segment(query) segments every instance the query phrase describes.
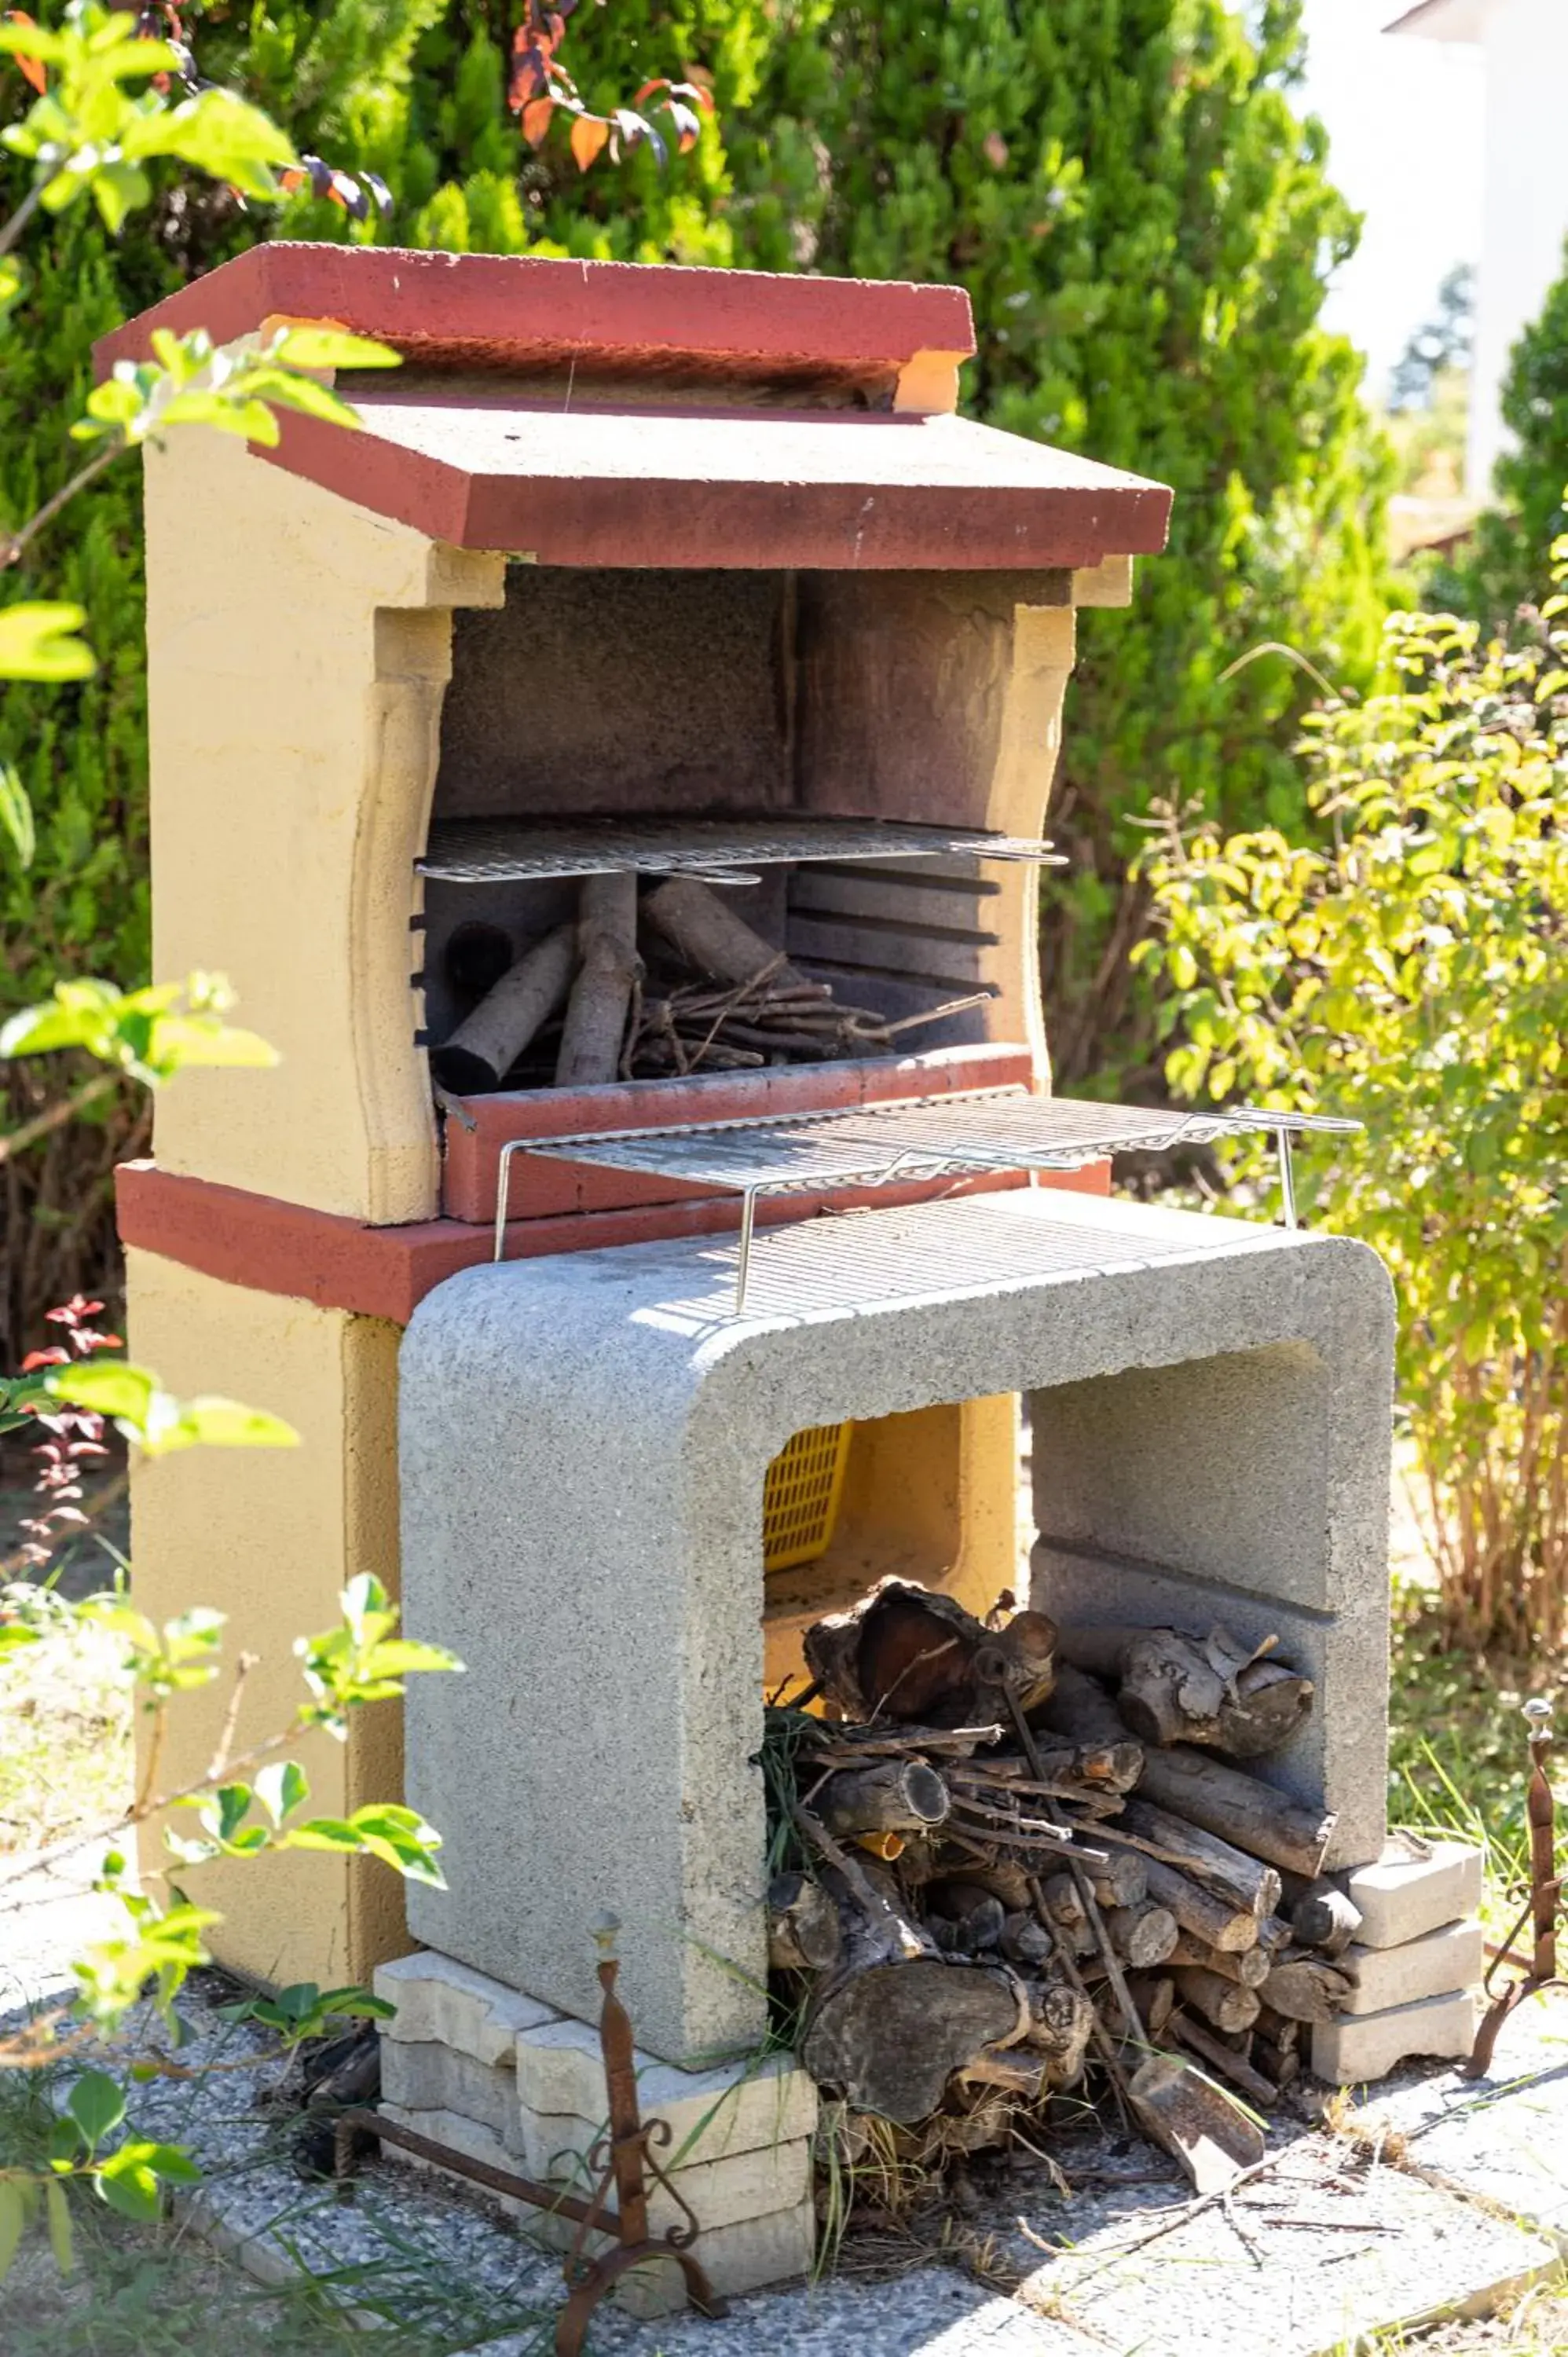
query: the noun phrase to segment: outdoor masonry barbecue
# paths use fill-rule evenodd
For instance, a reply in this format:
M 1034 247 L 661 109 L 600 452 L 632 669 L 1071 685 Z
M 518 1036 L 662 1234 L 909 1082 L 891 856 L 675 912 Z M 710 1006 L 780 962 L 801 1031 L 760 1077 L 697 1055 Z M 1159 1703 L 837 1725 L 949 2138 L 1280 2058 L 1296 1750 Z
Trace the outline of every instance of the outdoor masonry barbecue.
M 1113 1684 L 1124 1636 L 1151 1630 L 1273 1652 L 1312 1702 L 1256 1773 L 1333 1827 L 1326 1866 L 1359 1868 L 1382 1852 L 1391 1302 L 1381 1265 L 1358 1243 L 1305 1234 L 1286 1224 L 1214 1220 L 1110 1200 L 1109 1156 L 1246 1124 L 1053 1098 L 1038 1005 L 1036 887 L 1079 606 L 1127 604 L 1133 560 L 1164 545 L 1166 490 L 954 414 L 972 322 L 960 289 L 280 244 L 258 247 L 106 339 L 101 361 L 142 354 L 158 324 L 242 339 L 277 319 L 328 319 L 395 345 L 403 368 L 342 382 L 364 418 L 358 435 L 291 415 L 273 452 L 187 431 L 146 457 L 155 969 L 224 972 L 278 1069 L 187 1074 L 157 1104 L 154 1158 L 120 1173 L 133 1351 L 177 1392 L 220 1391 L 287 1415 L 299 1451 L 180 1456 L 137 1474 L 135 1549 L 144 1609 L 215 1603 L 256 1653 L 239 1738 L 283 1724 L 295 1689 L 287 1638 L 328 1624 L 349 1577 L 401 1573 L 406 1625 L 466 1660 L 310 1759 L 317 1807 L 406 1795 L 443 1831 L 448 1889 L 403 1891 L 381 1867 L 311 1856 L 222 1884 L 221 1959 L 266 1980 L 379 1978 L 403 2008 L 383 2047 L 390 2118 L 541 2175 L 604 2118 L 594 1930 L 617 1916 L 623 1996 L 655 2077 L 644 2104 L 703 2133 L 684 2179 L 721 2290 L 798 2271 L 810 2258 L 811 2082 L 783 2063 L 728 2073 L 717 2131 L 705 2060 L 756 2049 L 766 2025 L 764 1694 L 801 1677 L 806 1633 L 894 1576 L 981 1616 L 1017 1587 Z M 218 1703 L 182 1712 L 164 1782 L 201 1770 Z M 1019 1533 L 1015 1479 L 1021 1401 L 1032 1426 L 1033 1513 Z

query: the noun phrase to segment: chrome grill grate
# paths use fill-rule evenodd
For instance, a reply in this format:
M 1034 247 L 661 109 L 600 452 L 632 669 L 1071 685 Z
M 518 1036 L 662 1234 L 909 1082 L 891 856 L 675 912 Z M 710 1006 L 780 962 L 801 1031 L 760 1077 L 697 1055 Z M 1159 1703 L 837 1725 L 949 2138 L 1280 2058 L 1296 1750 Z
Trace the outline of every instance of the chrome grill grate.
M 964 856 L 1038 865 L 1066 865 L 1046 842 L 975 830 L 903 823 L 791 816 L 780 819 L 643 818 L 564 821 L 459 820 L 436 823 L 416 870 L 425 877 L 456 882 L 489 883 L 628 870 L 652 874 L 692 873 L 739 883 L 757 880 L 744 872 L 747 867 L 802 861 Z
M 1278 1146 L 1285 1225 L 1296 1226 L 1289 1139 L 1295 1131 L 1348 1135 L 1361 1125 L 1354 1121 L 1251 1108 L 1187 1113 L 1034 1097 L 1022 1085 L 844 1110 L 506 1142 L 499 1153 L 494 1257 L 503 1259 L 511 1161 L 521 1153 L 735 1191 L 742 1198 L 735 1314 L 744 1309 L 757 1203 L 762 1196 L 885 1186 L 985 1172 L 1070 1170 L 1123 1150 L 1156 1151 L 1258 1132 L 1273 1134 Z

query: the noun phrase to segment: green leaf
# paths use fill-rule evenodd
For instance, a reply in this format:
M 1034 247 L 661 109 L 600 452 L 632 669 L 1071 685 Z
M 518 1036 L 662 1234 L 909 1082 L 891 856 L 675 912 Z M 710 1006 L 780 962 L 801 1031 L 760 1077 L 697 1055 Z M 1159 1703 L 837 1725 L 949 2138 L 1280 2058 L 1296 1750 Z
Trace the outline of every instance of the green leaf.
M 182 1405 L 177 1425 L 161 1442 L 163 1448 L 199 1445 L 213 1447 L 286 1448 L 299 1445 L 299 1433 L 280 1417 L 221 1397 L 199 1397 Z
M 188 2185 L 201 2182 L 201 2169 L 188 2151 L 181 2147 L 161 2143 L 153 2143 L 143 2148 L 146 2165 L 163 2182 Z
M 145 2161 L 134 2161 L 129 2166 L 116 2167 L 122 2156 L 116 2155 L 100 2169 L 96 2179 L 96 2190 L 107 2205 L 130 2220 L 143 2223 L 155 2222 L 160 2215 L 161 2206 L 157 2178 Z
M 144 1425 L 157 1390 L 156 1378 L 149 1371 L 126 1361 L 99 1361 L 65 1369 L 48 1379 L 48 1388 L 55 1399 L 121 1420 L 137 1428 Z
M 402 355 L 383 343 L 340 329 L 313 324 L 286 328 L 271 348 L 271 356 L 289 367 L 308 370 L 391 368 L 402 365 Z
M 73 2232 L 68 2197 L 64 2186 L 57 2180 L 49 2180 L 45 2187 L 46 2212 L 49 2242 L 58 2270 L 63 2275 L 71 2274 L 74 2265 Z
M 59 683 L 87 678 L 96 671 L 96 661 L 86 642 L 75 635 L 86 619 L 85 609 L 76 605 L 59 602 L 32 601 L 0 609 L 0 678 Z
M 11 2179 L 0 2178 L 0 2283 L 4 2282 L 15 2257 L 27 2222 L 27 2203 L 21 2185 Z
M 25 870 L 32 866 L 37 848 L 35 826 L 31 802 L 14 763 L 0 763 L 0 829 L 10 841 L 20 866 Z
M 67 2109 L 91 2150 L 124 2118 L 125 2099 L 119 2083 L 106 2072 L 92 2070 L 84 2073 L 74 2082 L 67 2099 Z
M 253 1791 L 276 1827 L 309 1797 L 309 1785 L 306 1772 L 294 1761 L 268 1762 L 256 1773 Z
M 128 127 L 121 144 L 127 156 L 168 156 L 184 161 L 261 200 L 275 200 L 279 193 L 274 169 L 297 161 L 291 140 L 263 113 L 228 90 L 209 89 Z
M 286 1836 L 286 1846 L 302 1849 L 357 1853 L 365 1846 L 360 1835 L 352 1824 L 342 1819 L 317 1818 L 290 1829 Z

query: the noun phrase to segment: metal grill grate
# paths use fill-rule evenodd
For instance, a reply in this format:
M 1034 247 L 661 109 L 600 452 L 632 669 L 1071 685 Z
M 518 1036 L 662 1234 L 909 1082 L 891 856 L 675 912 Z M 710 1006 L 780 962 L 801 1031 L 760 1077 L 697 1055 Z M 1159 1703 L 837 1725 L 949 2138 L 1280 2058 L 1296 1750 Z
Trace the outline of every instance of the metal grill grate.
M 1355 1121 L 1248 1107 L 1187 1114 L 1032 1096 L 1022 1085 L 778 1119 L 759 1118 L 506 1142 L 499 1153 L 494 1257 L 502 1260 L 511 1160 L 520 1152 L 736 1191 L 743 1198 L 735 1313 L 744 1308 L 757 1202 L 764 1195 L 882 1186 L 983 1172 L 1073 1169 L 1122 1150 L 1158 1150 L 1258 1132 L 1273 1135 L 1278 1151 L 1285 1225 L 1297 1225 L 1289 1143 L 1293 1132 L 1350 1134 L 1361 1126 Z
M 414 864 L 419 874 L 455 882 L 489 883 L 625 870 L 658 874 L 682 872 L 707 875 L 789 862 L 960 856 L 1040 865 L 1067 864 L 1043 841 L 971 830 L 901 823 L 789 816 L 779 820 L 661 818 L 558 821 L 449 821 L 434 827 L 427 853 Z M 735 872 L 730 881 L 755 880 Z

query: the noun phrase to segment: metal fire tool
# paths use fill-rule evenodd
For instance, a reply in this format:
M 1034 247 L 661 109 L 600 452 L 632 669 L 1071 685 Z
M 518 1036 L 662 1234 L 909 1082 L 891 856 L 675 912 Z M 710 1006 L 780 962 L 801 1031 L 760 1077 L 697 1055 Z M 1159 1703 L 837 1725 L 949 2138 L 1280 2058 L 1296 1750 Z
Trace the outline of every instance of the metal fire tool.
M 341 2186 L 353 2171 L 355 2135 L 363 2134 L 416 2155 L 497 2192 L 570 2220 L 577 2229 L 563 2265 L 568 2297 L 555 2322 L 554 2357 L 579 2357 L 592 2312 L 624 2274 L 653 2259 L 670 2259 L 681 2267 L 693 2307 L 711 2319 L 729 2312 L 691 2250 L 701 2230 L 692 2208 L 650 2150 L 672 2140 L 668 2122 L 639 2117 L 632 2024 L 615 1989 L 618 1968 L 614 1951 L 618 1921 L 607 1916 L 593 1935 L 601 1953 L 596 1973 L 604 1994 L 599 2029 L 608 2100 L 608 2132 L 591 2147 L 586 2163 L 597 2181 L 586 2198 L 491 2165 L 360 2107 L 344 2111 L 336 2121 L 334 2172 Z M 668 2192 L 685 2221 L 656 2237 L 648 2231 L 649 2177 Z M 586 2254 L 590 2235 L 614 2236 L 614 2247 L 591 2260 Z
M 1555 1798 L 1546 1770 L 1553 1741 L 1551 1703 L 1532 1699 L 1522 1707 L 1529 1726 L 1530 1773 L 1525 1802 L 1530 1849 L 1531 1889 L 1530 1900 L 1486 1973 L 1483 1988 L 1490 2003 L 1462 2074 L 1472 2080 L 1487 2076 L 1497 2040 L 1507 2018 L 1526 1997 L 1560 1982 L 1555 1949 L 1563 1886 L 1555 1866 Z M 1514 1943 L 1529 1921 L 1532 1926 L 1533 1952 L 1528 1969 L 1509 1986 L 1493 1995 L 1493 1984 L 1500 1964 L 1524 1960 L 1514 1953 Z

